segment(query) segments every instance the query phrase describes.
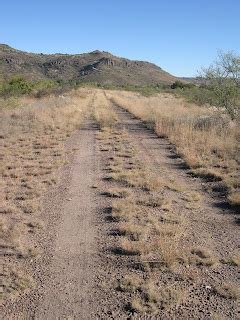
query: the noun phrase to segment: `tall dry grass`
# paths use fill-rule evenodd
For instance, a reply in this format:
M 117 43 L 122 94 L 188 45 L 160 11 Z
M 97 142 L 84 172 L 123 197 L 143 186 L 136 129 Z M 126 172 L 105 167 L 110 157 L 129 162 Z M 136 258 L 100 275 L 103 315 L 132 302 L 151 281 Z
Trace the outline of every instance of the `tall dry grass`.
M 2 255 L 7 258 L 7 265 L 14 264 L 15 258 L 32 256 L 36 254 L 29 245 L 27 234 L 30 232 L 35 232 L 43 225 L 38 220 L 35 213 L 41 210 L 41 206 L 42 196 L 49 186 L 57 183 L 57 172 L 59 168 L 65 161 L 65 154 L 64 143 L 74 130 L 79 129 L 89 110 L 89 105 L 91 100 L 91 96 L 88 91 L 83 89 L 64 96 L 29 100 L 21 101 L 22 107 L 10 109 L 0 108 L 0 243 L 2 251 Z M 12 284 L 11 271 L 5 273 L 4 279 L 4 283 Z M 9 294 L 9 286 L 5 285 L 3 296 Z M 9 270 L 6 266 L 4 270 Z
M 159 136 L 167 137 L 176 147 L 176 151 L 194 171 L 198 175 L 209 178 L 213 180 L 223 180 L 225 186 L 227 186 L 232 204 L 238 204 L 239 197 L 237 195 L 240 185 L 238 173 L 240 158 L 239 146 L 240 136 L 240 130 L 238 124 L 231 122 L 227 115 L 223 114 L 214 108 L 201 107 L 188 103 L 183 99 L 177 98 L 170 94 L 159 94 L 153 97 L 146 98 L 136 93 L 114 91 L 107 94 L 115 103 L 124 108 L 143 120 L 156 131 Z

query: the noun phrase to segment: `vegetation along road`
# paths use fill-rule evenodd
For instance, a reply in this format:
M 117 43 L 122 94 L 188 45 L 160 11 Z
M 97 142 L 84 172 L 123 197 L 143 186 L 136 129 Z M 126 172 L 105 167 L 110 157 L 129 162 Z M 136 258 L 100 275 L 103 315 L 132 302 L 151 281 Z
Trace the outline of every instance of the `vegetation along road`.
M 213 108 L 203 108 L 166 92 L 147 97 L 136 92 L 87 88 L 81 88 L 58 95 L 39 98 L 22 97 L 25 107 L 2 110 L 0 135 L 1 179 L 1 223 L 3 268 L 1 272 L 2 288 L 2 319 L 128 319 L 132 318 L 171 319 L 237 319 L 238 305 L 240 296 L 238 271 L 240 263 L 237 208 L 239 208 L 238 187 L 237 127 L 232 125 L 232 120 L 222 116 Z

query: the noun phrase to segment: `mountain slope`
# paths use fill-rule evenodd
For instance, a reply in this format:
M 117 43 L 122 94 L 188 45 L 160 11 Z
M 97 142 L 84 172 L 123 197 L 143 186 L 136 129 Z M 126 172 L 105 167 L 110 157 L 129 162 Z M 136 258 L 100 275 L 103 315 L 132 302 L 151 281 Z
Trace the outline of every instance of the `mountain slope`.
M 177 78 L 171 75 L 157 66 L 151 63 L 142 61 L 133 61 L 128 59 L 117 57 L 107 52 L 97 50 L 89 53 L 71 55 L 67 54 L 37 54 L 20 51 L 12 48 L 7 45 L 0 44 L 0 78 L 8 78 L 16 74 L 24 76 L 29 79 L 35 80 L 42 79 L 69 80 L 77 80 L 85 82 L 94 82 L 124 85 L 122 84 L 147 85 L 161 83 L 173 83 Z

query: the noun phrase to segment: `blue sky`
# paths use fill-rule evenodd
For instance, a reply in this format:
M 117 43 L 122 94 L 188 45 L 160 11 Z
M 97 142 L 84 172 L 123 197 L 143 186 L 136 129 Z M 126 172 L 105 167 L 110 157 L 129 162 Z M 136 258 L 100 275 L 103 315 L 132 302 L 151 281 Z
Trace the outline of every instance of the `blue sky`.
M 218 50 L 240 52 L 240 0 L 120 0 L 89 0 L 85 1 L 77 0 L 0 0 L 0 43 L 5 43 L 21 50 L 34 52 L 53 53 L 59 52 L 68 53 L 79 53 L 92 51 L 96 49 L 108 51 L 116 55 L 132 59 L 145 60 L 153 62 L 172 74 L 179 76 L 194 76 L 201 67 L 209 65 L 215 58 Z

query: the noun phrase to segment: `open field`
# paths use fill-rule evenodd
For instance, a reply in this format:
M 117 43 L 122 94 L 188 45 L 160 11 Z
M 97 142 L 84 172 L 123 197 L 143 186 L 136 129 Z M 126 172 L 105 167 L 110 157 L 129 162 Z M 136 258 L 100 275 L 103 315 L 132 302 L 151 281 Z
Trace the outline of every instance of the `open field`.
M 169 94 L 162 94 L 148 98 L 132 92 L 82 89 L 54 98 L 21 98 L 22 108 L 5 109 L 1 111 L 0 139 L 1 215 L 1 244 L 3 265 L 1 289 L 4 319 L 128 319 L 132 318 L 171 319 L 237 319 L 238 305 L 240 297 L 238 272 L 240 263 L 239 240 L 239 217 L 237 213 L 239 205 L 239 126 L 213 109 L 197 107 Z

